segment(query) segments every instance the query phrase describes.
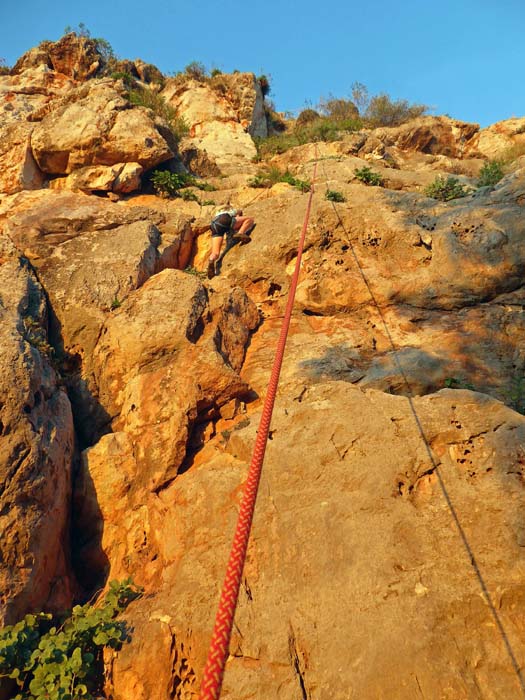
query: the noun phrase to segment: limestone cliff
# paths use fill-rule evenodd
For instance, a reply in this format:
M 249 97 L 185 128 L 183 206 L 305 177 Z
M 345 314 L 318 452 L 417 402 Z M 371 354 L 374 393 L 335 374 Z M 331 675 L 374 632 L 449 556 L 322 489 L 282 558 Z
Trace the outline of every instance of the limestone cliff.
M 288 183 L 253 189 L 255 137 L 266 135 L 262 94 L 252 74 L 235 74 L 208 81 L 167 79 L 138 61 L 125 66 L 142 86 L 151 84 L 191 130 L 177 145 L 163 117 L 131 102 L 122 79 L 105 75 L 92 45 L 72 38 L 28 52 L 0 82 L 0 500 L 0 614 L 10 624 L 29 610 L 60 609 L 112 579 L 131 575 L 146 593 L 128 609 L 133 641 L 107 659 L 107 696 L 119 700 L 196 699 L 235 521 L 290 282 L 307 195 Z M 222 695 L 231 700 L 512 699 L 524 694 L 525 584 L 525 311 L 525 162 L 518 157 L 495 187 L 476 188 L 477 176 L 486 159 L 522 145 L 525 120 L 509 120 L 485 129 L 444 117 L 422 117 L 396 128 L 362 129 L 331 142 L 306 143 L 269 158 L 268 164 L 306 180 L 319 165 L 306 247 Z M 249 245 L 229 247 L 216 278 L 204 279 L 210 242 L 208 224 L 215 205 L 148 194 L 144 174 L 160 164 L 180 172 L 191 165 L 215 187 L 209 198 L 243 208 L 258 223 Z M 454 174 L 472 193 L 445 203 L 426 197 L 424 190 L 438 176 Z M 354 173 L 367 165 L 382 177 L 383 187 L 366 186 Z M 328 201 L 327 191 L 337 191 L 345 201 Z

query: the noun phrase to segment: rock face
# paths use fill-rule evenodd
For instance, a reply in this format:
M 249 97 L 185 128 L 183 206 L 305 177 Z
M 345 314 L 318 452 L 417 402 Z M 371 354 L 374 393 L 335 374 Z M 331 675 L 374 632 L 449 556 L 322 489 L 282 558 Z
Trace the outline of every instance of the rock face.
M 507 156 L 514 149 L 518 149 L 521 155 L 525 150 L 525 118 L 514 118 L 499 122 L 480 131 L 472 141 L 470 145 L 472 150 L 476 151 L 489 158 L 499 158 Z
M 189 138 L 185 138 L 181 145 L 182 151 L 195 149 L 206 154 L 222 172 L 227 173 L 238 171 L 239 167 L 246 167 L 256 155 L 256 151 L 252 136 L 267 136 L 267 128 L 261 89 L 252 73 L 240 73 L 231 75 L 220 75 L 206 83 L 189 80 L 182 83 L 176 79 L 168 79 L 162 94 L 170 106 L 186 121 L 190 128 Z
M 505 176 L 494 188 L 475 188 L 480 167 L 494 154 L 521 152 L 521 119 L 483 129 L 443 117 L 426 117 L 392 129 L 363 130 L 331 143 L 304 144 L 266 162 L 305 180 L 319 166 L 296 298 L 222 694 L 229 699 L 499 700 L 523 695 L 525 655 L 524 589 L 525 342 L 524 163 L 508 155 Z M 196 81 L 169 79 L 162 94 L 192 128 L 183 150 L 187 164 L 214 183 L 213 203 L 142 195 L 123 197 L 118 204 L 86 193 L 133 193 L 144 170 L 172 156 L 163 125 L 149 110 L 129 106 L 121 81 L 96 79 L 80 84 L 93 65 L 63 45 L 59 75 L 48 45 L 23 58 L 15 74 L 0 80 L 8 144 L 2 151 L 0 222 L 0 598 L 5 619 L 12 622 L 29 609 L 67 605 L 75 593 L 89 594 L 110 578 L 133 577 L 146 593 L 125 612 L 134 637 L 118 654 L 107 654 L 106 695 L 117 700 L 188 700 L 197 696 L 224 570 L 279 334 L 308 196 L 285 182 L 257 192 L 246 184 L 255 169 L 253 138 L 263 121 L 259 87 L 250 73 Z M 227 240 L 218 276 L 206 280 L 211 215 L 223 203 L 242 208 L 258 222 L 249 246 Z M 424 195 L 435 176 L 452 174 L 473 192 L 444 204 Z M 122 69 L 152 85 L 163 82 L 152 66 L 123 61 Z M 354 173 L 366 165 L 382 176 L 384 187 L 365 186 Z M 340 192 L 346 201 L 335 203 L 323 196 L 328 189 Z
M 241 290 L 234 290 L 225 297 L 208 301 L 205 289 L 193 276 L 173 270 L 166 270 L 153 278 L 127 300 L 106 322 L 94 352 L 94 362 L 99 401 L 112 419 L 113 432 L 101 438 L 95 446 L 85 451 L 77 494 L 79 529 L 83 534 L 83 545 L 79 558 L 86 576 L 100 573 L 104 560 L 111 563 L 111 576 L 126 576 L 139 566 L 156 578 L 162 575 L 162 561 L 151 562 L 151 549 L 158 550 L 160 543 L 156 543 L 157 492 L 175 479 L 187 456 L 201 444 L 214 419 L 225 413 L 229 416 L 249 390 L 238 374 L 250 332 L 258 323 L 257 311 Z M 127 534 L 124 541 L 119 537 L 124 522 Z M 123 508 L 115 507 L 117 492 Z
M 80 434 L 90 443 L 107 427 L 110 418 L 97 399 L 98 392 L 93 377 L 93 352 L 106 318 L 121 304 L 131 291 L 141 286 L 154 272 L 166 266 L 185 265 L 183 247 L 191 244 L 191 231 L 186 220 L 170 220 L 145 208 L 124 208 L 97 198 L 67 193 L 42 192 L 35 196 L 24 209 L 19 201 L 19 214 L 11 216 L 4 230 L 35 266 L 48 294 L 53 311 L 51 327 L 52 340 L 62 359 L 78 414 Z M 165 230 L 164 234 L 156 224 Z
M 480 394 L 447 390 L 413 402 L 374 391 L 363 392 L 344 382 L 331 382 L 281 397 L 268 450 L 223 689 L 225 698 L 413 698 L 419 693 L 432 698 L 518 697 L 520 684 L 497 624 L 501 623 L 516 657 L 523 659 L 523 620 L 516 614 L 523 599 L 523 447 L 525 418 Z M 196 692 L 215 611 L 196 601 L 218 597 L 237 510 L 237 488 L 244 478 L 258 422 L 249 422 L 207 447 L 195 467 L 160 495 L 164 509 L 176 502 L 178 517 L 171 522 L 163 542 L 164 574 L 172 583 L 162 589 L 154 604 L 139 601 L 131 616 L 138 639 L 155 639 L 160 668 L 172 667 L 175 697 L 189 698 Z M 131 643 L 113 663 L 114 698 L 169 698 L 169 683 L 145 671 L 151 650 Z M 470 560 L 473 556 L 492 598 L 488 602 Z M 454 522 L 458 515 L 462 533 Z
M 142 108 L 129 109 L 129 102 L 115 90 L 112 81 L 103 80 L 87 84 L 78 89 L 78 93 L 68 96 L 62 104 L 57 104 L 34 129 L 31 141 L 34 155 L 40 167 L 44 172 L 55 175 L 68 174 L 79 168 L 95 165 L 111 165 L 124 162 L 135 162 L 147 169 L 173 157 L 173 153 L 159 132 L 149 110 Z
M 46 307 L 42 289 L 32 274 L 11 251 L 7 253 L 4 241 L 3 257 L 0 261 L 0 492 L 0 526 L 2 533 L 0 545 L 0 618 L 3 623 L 13 623 L 26 613 L 46 605 L 57 610 L 70 605 L 73 583 L 69 563 L 71 479 L 74 437 L 71 407 L 65 391 L 58 386 L 55 372 L 51 366 L 46 331 Z

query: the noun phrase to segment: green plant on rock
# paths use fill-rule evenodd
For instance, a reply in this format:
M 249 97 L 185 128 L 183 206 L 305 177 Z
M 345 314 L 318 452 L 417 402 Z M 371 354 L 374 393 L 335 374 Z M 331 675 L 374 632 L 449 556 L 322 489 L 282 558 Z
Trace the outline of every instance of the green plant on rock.
M 94 700 L 101 696 L 103 681 L 103 648 L 118 649 L 131 638 L 125 621 L 115 619 L 142 591 L 128 579 L 121 582 L 111 581 L 107 594 L 97 604 L 76 605 L 69 615 L 58 621 L 49 614 L 41 612 L 29 615 L 16 624 L 0 630 L 0 678 L 10 678 L 19 690 L 12 700 Z
M 462 377 L 449 377 L 444 380 L 444 385 L 446 388 L 457 389 L 466 389 L 474 391 L 475 389 L 474 385 L 466 380 Z
M 446 178 L 442 176 L 437 176 L 433 182 L 425 188 L 424 193 L 429 197 L 442 201 L 448 201 L 466 196 L 470 194 L 470 190 L 456 178 L 450 176 Z
M 510 385 L 510 389 L 505 394 L 505 399 L 509 406 L 520 414 L 525 415 L 525 375 L 519 373 L 511 378 Z
M 328 189 L 327 189 L 325 193 L 325 198 L 329 201 L 335 202 L 339 202 L 341 203 L 346 201 L 346 199 L 344 195 L 339 191 Z
M 480 187 L 488 186 L 492 187 L 498 183 L 504 176 L 503 163 L 499 160 L 490 160 L 484 164 L 480 171 L 477 186 Z
M 24 319 L 24 336 L 26 341 L 49 359 L 53 357 L 54 353 L 54 348 L 48 343 L 46 332 L 43 326 L 39 320 L 31 316 L 26 316 Z
M 134 86 L 136 82 L 132 75 L 128 72 L 124 71 L 113 71 L 109 77 L 115 80 L 122 80 L 125 86 L 130 89 Z
M 200 199 L 197 194 L 197 193 L 192 190 L 188 189 L 183 189 L 180 193 L 180 197 L 185 201 L 194 201 L 200 203 Z
M 423 115 L 429 110 L 428 106 L 420 104 L 410 104 L 406 99 L 393 100 L 387 93 L 382 93 L 371 98 L 366 109 L 364 116 L 367 125 L 373 128 L 385 126 L 391 127 L 400 125 L 410 120 Z
M 150 109 L 158 116 L 165 120 L 177 142 L 189 132 L 189 127 L 183 118 L 177 116 L 176 111 L 169 105 L 166 102 L 162 96 L 153 90 L 143 87 L 129 90 L 127 97 L 132 104 L 145 107 Z
M 363 167 L 354 171 L 355 177 L 365 184 L 372 186 L 382 186 L 383 182 L 381 175 L 373 170 L 367 166 L 363 166 Z
M 214 191 L 215 187 L 209 183 L 197 179 L 191 175 L 183 173 L 175 173 L 165 170 L 155 170 L 151 175 L 151 181 L 158 195 L 166 198 L 179 196 L 187 200 L 199 201 L 198 197 L 191 194 L 183 194 L 179 191 L 189 187 L 195 187 L 200 190 L 205 191 Z
M 269 188 L 280 182 L 288 183 L 303 192 L 309 191 L 311 187 L 310 181 L 298 179 L 287 170 L 283 172 L 279 168 L 272 166 L 261 171 L 248 181 L 248 186 L 256 188 Z

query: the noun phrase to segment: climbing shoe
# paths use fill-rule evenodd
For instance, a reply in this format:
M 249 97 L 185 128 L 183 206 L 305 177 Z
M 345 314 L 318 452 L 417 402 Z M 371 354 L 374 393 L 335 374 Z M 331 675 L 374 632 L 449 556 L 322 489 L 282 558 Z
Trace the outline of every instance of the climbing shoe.
M 216 270 L 215 261 L 210 260 L 208 264 L 207 271 L 207 277 L 208 279 L 212 279 L 216 274 Z
M 232 235 L 233 240 L 238 241 L 242 244 L 244 244 L 250 242 L 251 240 L 250 236 L 245 233 L 244 233 L 237 232 Z

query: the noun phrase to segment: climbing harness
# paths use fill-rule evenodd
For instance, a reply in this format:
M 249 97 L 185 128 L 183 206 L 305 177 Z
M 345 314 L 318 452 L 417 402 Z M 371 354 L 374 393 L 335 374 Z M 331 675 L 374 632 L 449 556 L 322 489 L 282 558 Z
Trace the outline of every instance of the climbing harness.
M 200 700 L 218 700 L 220 695 L 242 575 L 264 457 L 279 378 L 295 298 L 306 234 L 310 215 L 317 169 L 315 162 L 305 217 L 299 241 L 294 273 L 291 281 L 286 308 L 272 368 L 267 392 L 258 429 L 256 440 L 240 507 L 237 524 L 224 581 L 201 687 Z

